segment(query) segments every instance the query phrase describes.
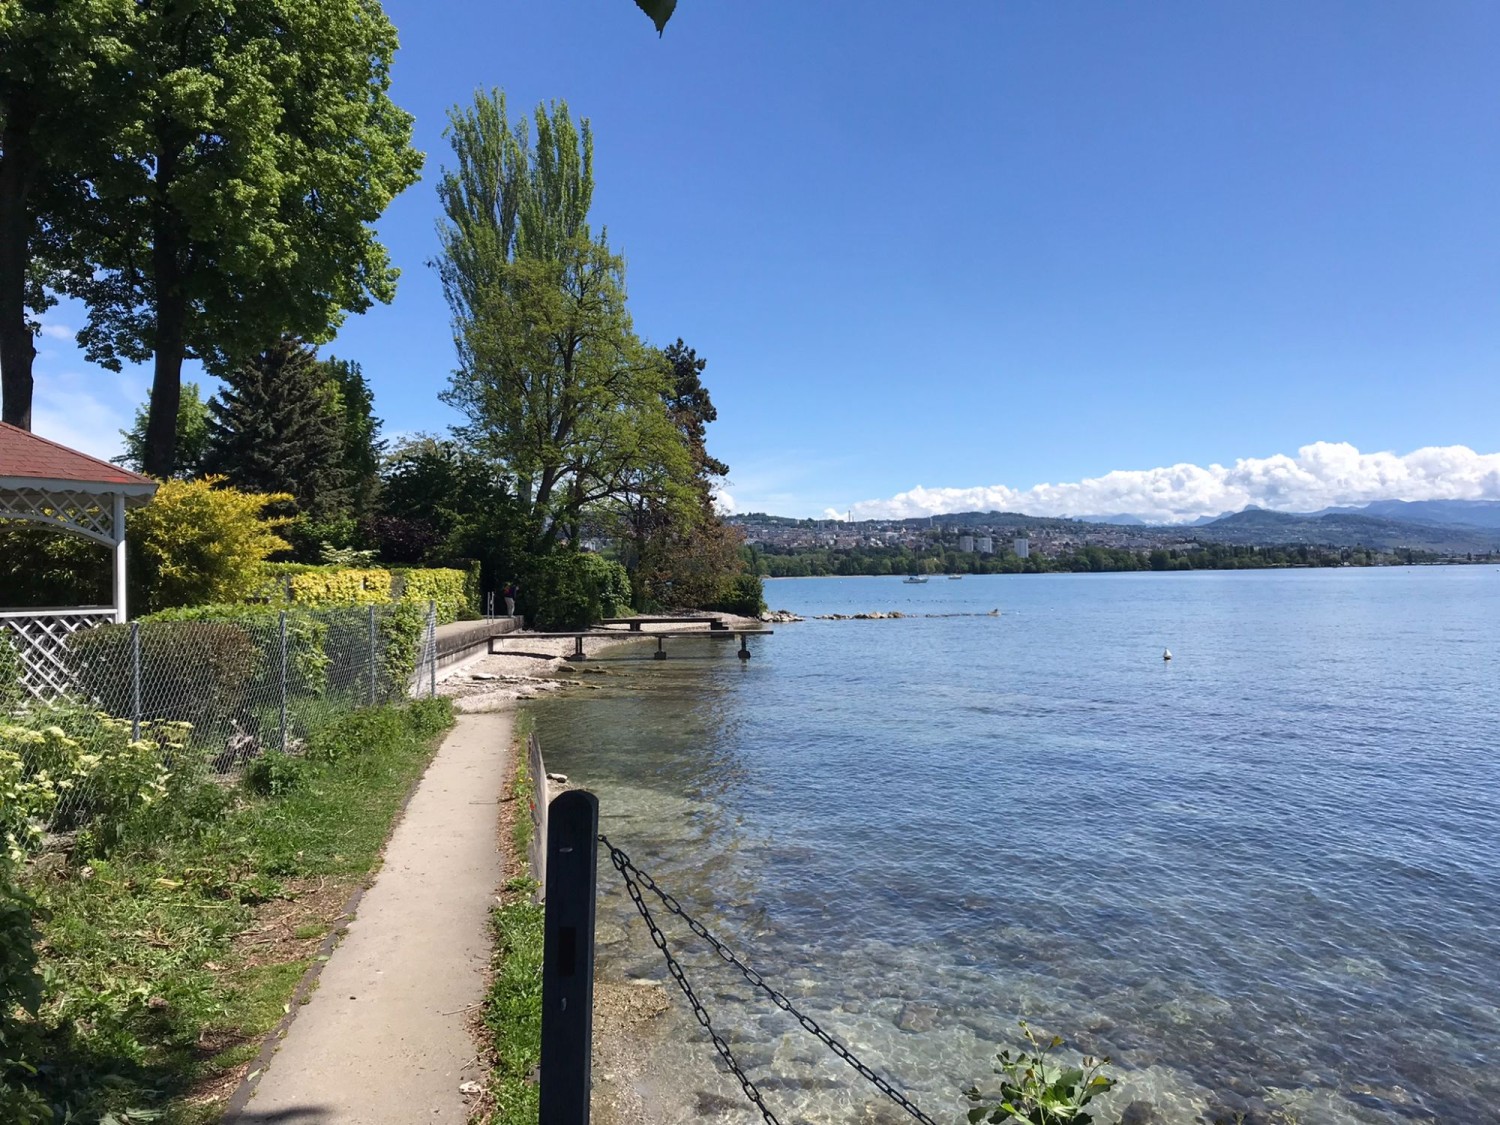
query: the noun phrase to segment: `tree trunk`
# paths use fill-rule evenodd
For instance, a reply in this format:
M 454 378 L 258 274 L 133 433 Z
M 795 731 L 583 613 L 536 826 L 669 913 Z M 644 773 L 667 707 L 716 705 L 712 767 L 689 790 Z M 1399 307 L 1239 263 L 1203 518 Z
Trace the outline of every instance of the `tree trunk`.
M 184 354 L 185 301 L 180 298 L 160 300 L 158 304 L 153 375 L 142 468 L 147 475 L 161 479 L 170 477 L 175 467 L 177 436 L 177 424 L 181 393 L 181 372 Z
M 31 115 L 24 106 L 12 104 L 0 145 L 0 246 L 0 396 L 3 400 L 0 420 L 30 431 L 32 422 L 33 362 L 36 353 L 26 314 L 26 292 L 30 255 L 30 237 L 35 223 L 27 205 L 36 174 L 36 157 L 30 134 Z
M 164 480 L 170 477 L 175 467 L 177 447 L 177 428 L 181 391 L 181 371 L 185 349 L 185 332 L 188 310 L 178 217 L 165 197 L 175 173 L 175 150 L 165 145 L 158 161 L 156 189 L 159 195 L 154 209 L 152 259 L 155 291 L 154 370 L 142 462 L 145 474 Z

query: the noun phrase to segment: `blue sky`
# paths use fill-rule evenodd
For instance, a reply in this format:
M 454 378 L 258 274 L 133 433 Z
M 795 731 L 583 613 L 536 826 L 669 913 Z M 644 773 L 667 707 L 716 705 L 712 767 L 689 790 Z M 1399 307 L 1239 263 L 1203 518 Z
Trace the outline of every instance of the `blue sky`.
M 414 115 L 428 170 L 380 224 L 403 278 L 394 304 L 351 320 L 328 351 L 363 363 L 389 430 L 443 429 L 454 418 L 436 399 L 453 364 L 446 309 L 430 268 L 445 110 L 483 85 L 504 87 L 515 111 L 561 97 L 596 129 L 596 220 L 625 254 L 636 327 L 653 343 L 682 337 L 710 361 L 705 377 L 721 413 L 710 443 L 733 470 L 728 490 L 738 507 L 801 515 L 851 507 L 869 515 L 997 497 L 1086 515 L 1094 504 L 1189 515 L 1239 493 L 1166 493 L 1269 464 L 1313 482 L 1271 495 L 1291 508 L 1332 496 L 1500 495 L 1500 66 L 1500 6 L 1487 2 L 1064 4 L 959 0 L 936 4 L 874 0 L 684 0 L 661 40 L 629 0 L 392 0 L 387 10 L 401 33 L 393 96 Z M 117 377 L 87 367 L 63 338 L 78 312 L 56 310 L 38 369 L 38 430 L 103 451 L 147 386 L 143 372 Z M 1117 470 L 1116 485 L 1052 500 L 1032 486 L 1089 481 Z

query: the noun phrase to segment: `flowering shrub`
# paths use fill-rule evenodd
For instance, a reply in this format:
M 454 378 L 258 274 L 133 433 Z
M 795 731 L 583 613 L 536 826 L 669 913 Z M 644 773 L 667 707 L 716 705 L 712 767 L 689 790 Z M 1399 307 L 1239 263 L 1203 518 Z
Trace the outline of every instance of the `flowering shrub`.
M 72 711 L 54 715 L 43 712 L 27 723 L 0 723 L 0 845 L 11 859 L 18 861 L 40 844 L 44 831 L 88 827 L 98 841 L 107 842 L 126 816 L 165 797 L 170 774 L 167 762 L 184 748 L 189 728 L 183 723 L 145 724 L 142 739 L 132 740 L 130 723 L 99 713 Z

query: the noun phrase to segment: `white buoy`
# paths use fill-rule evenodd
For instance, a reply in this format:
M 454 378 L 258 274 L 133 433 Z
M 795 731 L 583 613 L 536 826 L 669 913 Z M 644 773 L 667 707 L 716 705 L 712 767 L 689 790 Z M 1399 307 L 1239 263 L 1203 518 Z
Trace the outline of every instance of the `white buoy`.
M 1171 649 L 1165 649 L 1163 655 L 1163 661 L 1170 661 L 1174 658 L 1170 650 Z

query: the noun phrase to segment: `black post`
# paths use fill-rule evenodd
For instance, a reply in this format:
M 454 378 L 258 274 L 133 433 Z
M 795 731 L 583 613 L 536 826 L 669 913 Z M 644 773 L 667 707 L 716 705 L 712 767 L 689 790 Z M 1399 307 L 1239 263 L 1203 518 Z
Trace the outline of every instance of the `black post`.
M 574 789 L 555 798 L 548 806 L 540 1081 L 539 1125 L 589 1125 L 595 908 L 597 869 L 598 799 L 590 792 Z

